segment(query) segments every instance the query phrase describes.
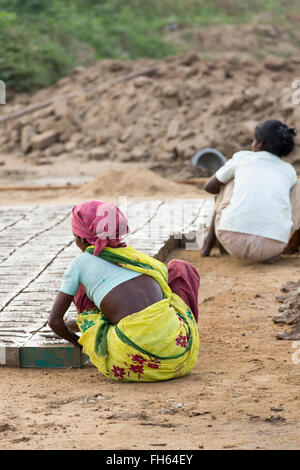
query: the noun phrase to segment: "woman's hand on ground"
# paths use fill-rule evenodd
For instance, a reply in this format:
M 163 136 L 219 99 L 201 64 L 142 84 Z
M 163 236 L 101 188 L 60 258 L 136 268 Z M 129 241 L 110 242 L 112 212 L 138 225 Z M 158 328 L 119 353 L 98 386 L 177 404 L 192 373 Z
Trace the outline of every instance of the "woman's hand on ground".
M 68 326 L 64 321 L 63 318 L 71 303 L 73 299 L 73 296 L 66 294 L 62 292 L 59 292 L 56 298 L 51 312 L 49 316 L 48 323 L 50 327 L 58 336 L 71 342 L 76 346 L 81 347 L 78 342 L 79 338 Z

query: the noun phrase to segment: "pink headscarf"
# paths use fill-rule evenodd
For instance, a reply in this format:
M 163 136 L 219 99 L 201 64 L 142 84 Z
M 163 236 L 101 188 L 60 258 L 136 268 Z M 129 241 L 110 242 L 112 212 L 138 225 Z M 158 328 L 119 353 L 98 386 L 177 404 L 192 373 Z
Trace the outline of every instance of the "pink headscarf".
M 72 230 L 74 234 L 87 240 L 90 244 L 95 245 L 94 255 L 98 255 L 106 246 L 111 247 L 127 246 L 122 241 L 122 236 L 126 235 L 129 231 L 127 218 L 115 204 L 98 201 L 88 201 L 81 204 L 74 206 L 72 210 Z

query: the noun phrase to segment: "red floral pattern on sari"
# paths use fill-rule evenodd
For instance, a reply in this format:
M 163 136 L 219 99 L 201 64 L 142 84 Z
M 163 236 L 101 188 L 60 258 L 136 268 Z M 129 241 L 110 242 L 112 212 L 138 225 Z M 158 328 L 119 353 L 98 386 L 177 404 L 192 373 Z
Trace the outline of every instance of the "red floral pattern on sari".
M 159 368 L 159 364 L 158 363 L 148 362 L 147 366 L 150 368 L 154 369 L 158 369 Z
M 160 361 L 157 359 L 150 357 L 150 358 L 147 364 L 148 367 L 154 369 L 158 369 L 160 367 L 161 361 Z
M 139 355 L 131 355 L 132 361 L 134 362 L 138 362 L 140 364 L 145 364 L 143 363 L 147 362 L 147 358 L 146 360 L 143 356 Z
M 144 369 L 143 365 L 137 365 L 131 364 L 129 368 L 128 375 L 129 377 L 131 371 L 138 375 L 138 379 L 140 379 L 142 374 L 144 373 Z
M 187 346 L 187 342 L 188 338 L 187 335 L 184 336 L 180 334 L 179 335 L 176 339 L 176 345 L 182 347 L 182 348 L 186 348 Z
M 147 358 L 141 355 L 137 354 L 127 354 L 133 363 L 124 362 L 125 368 L 114 365 L 110 373 L 110 376 L 120 380 L 125 379 L 126 373 L 128 377 L 132 373 L 137 375 L 138 380 L 140 380 L 145 371 L 145 367 L 152 369 L 159 369 L 160 365 L 161 365 L 161 361 L 151 357 Z
M 123 368 L 118 367 L 120 366 L 116 366 L 114 365 L 112 370 L 111 372 L 114 377 L 120 379 L 120 380 L 123 379 L 126 373 L 126 370 Z

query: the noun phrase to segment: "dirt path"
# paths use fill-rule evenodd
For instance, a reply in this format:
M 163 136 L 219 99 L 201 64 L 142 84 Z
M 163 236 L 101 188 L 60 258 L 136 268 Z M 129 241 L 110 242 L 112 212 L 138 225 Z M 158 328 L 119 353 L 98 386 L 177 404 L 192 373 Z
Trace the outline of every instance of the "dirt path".
M 165 383 L 139 384 L 119 384 L 100 376 L 94 368 L 63 370 L 0 369 L 0 437 L 2 449 L 219 449 L 297 449 L 300 443 L 299 428 L 300 367 L 292 363 L 293 342 L 275 340 L 275 334 L 281 329 L 271 321 L 278 308 L 275 297 L 286 280 L 298 280 L 300 276 L 299 257 L 289 257 L 272 266 L 244 263 L 217 254 L 209 259 L 201 259 L 196 251 L 176 250 L 171 257 L 184 259 L 196 266 L 201 274 L 199 331 L 202 340 L 197 368 L 187 377 Z

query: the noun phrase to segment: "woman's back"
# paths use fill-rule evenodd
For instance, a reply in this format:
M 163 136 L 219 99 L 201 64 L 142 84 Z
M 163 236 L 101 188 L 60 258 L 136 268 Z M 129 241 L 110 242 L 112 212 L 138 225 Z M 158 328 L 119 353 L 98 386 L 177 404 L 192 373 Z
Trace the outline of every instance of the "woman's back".
M 250 151 L 239 151 L 216 173 L 217 179 L 225 184 L 234 178 L 234 191 L 229 205 L 223 212 L 218 229 L 228 231 L 251 234 L 260 236 L 284 242 L 288 242 L 292 225 L 292 215 L 290 197 L 291 188 L 296 184 L 297 180 L 296 172 L 292 166 L 275 155 L 265 151 L 254 152 Z
M 119 266 L 94 255 L 85 252 L 73 260 L 64 275 L 63 281 L 60 290 L 69 295 L 75 295 L 81 283 L 84 287 L 88 296 L 99 309 L 102 300 L 112 289 L 121 284 L 140 275 L 140 273 Z

